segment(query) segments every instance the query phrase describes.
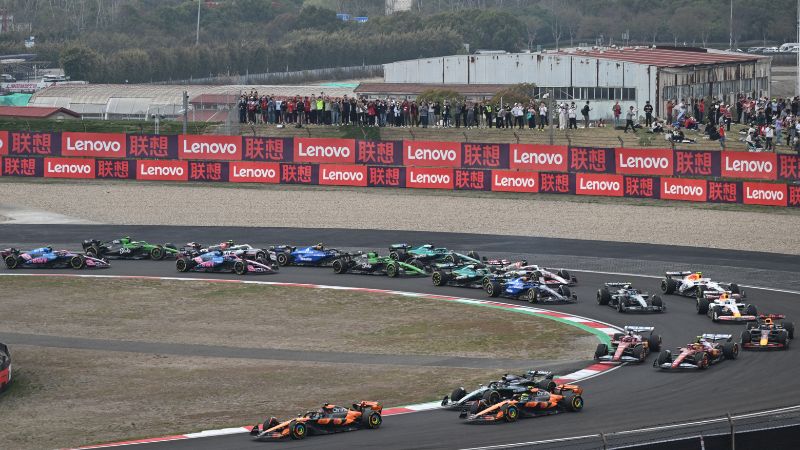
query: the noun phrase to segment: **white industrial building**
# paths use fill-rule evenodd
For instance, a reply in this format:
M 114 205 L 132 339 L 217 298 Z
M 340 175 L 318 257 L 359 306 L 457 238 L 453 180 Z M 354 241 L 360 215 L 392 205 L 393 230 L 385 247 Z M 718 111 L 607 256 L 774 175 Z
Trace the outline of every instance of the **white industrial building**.
M 504 53 L 490 52 L 485 54 L 457 55 L 396 62 L 384 65 L 384 84 L 397 83 L 435 85 L 509 84 L 532 83 L 538 87 L 537 98 L 541 98 L 545 93 L 552 92 L 556 99 L 583 103 L 590 100 L 592 118 L 611 117 L 611 109 L 617 99 L 626 111 L 629 106 L 636 106 L 641 113 L 646 101 L 650 101 L 658 115 L 664 115 L 666 101 L 712 96 L 733 104 L 739 92 L 757 96 L 769 95 L 771 58 L 762 56 L 693 48 L 627 47 L 612 48 L 573 49 L 557 52 L 529 53 Z M 369 91 L 361 85 L 357 91 Z

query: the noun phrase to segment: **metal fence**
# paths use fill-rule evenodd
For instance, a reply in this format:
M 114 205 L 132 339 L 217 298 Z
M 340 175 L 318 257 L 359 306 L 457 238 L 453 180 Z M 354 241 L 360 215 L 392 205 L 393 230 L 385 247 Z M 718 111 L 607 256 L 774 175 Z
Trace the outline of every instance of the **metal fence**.
M 595 434 L 573 437 L 476 448 L 471 450 L 496 450 L 510 448 L 527 448 L 539 450 L 553 450 L 558 449 L 581 450 L 649 449 L 658 450 L 700 450 L 766 448 L 774 449 L 785 448 L 796 448 L 800 431 L 800 405 L 772 410 L 746 413 L 686 422 L 668 424 L 655 427 L 626 431 Z M 770 442 L 765 447 L 763 442 Z

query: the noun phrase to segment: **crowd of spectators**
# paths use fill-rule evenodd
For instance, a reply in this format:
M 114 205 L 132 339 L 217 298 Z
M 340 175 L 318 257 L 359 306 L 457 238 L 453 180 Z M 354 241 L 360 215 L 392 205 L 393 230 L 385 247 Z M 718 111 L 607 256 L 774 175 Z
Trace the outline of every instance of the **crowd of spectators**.
M 296 125 L 349 125 L 389 127 L 452 127 L 544 130 L 553 121 L 553 126 L 562 129 L 570 129 L 612 126 L 601 119 L 589 120 L 594 108 L 587 100 L 581 107 L 575 101 L 563 102 L 532 99 L 525 103 L 505 103 L 458 101 L 423 101 L 327 96 L 323 94 L 285 98 L 259 94 L 256 90 L 241 96 L 237 105 L 240 123 Z M 785 145 L 800 152 L 800 98 L 753 98 L 740 94 L 735 104 L 731 105 L 717 99 L 671 99 L 665 105 L 666 117 L 657 117 L 653 105 L 647 100 L 641 117 L 637 105 L 623 105 L 616 101 L 610 112 L 613 119 L 613 127 L 626 133 L 642 131 L 661 134 L 669 141 L 684 143 L 696 142 L 683 130 L 695 130 L 698 138 L 717 140 L 724 149 L 732 124 L 738 123 L 745 127 L 738 130 L 739 140 L 746 143 L 750 151 L 775 151 L 777 146 Z

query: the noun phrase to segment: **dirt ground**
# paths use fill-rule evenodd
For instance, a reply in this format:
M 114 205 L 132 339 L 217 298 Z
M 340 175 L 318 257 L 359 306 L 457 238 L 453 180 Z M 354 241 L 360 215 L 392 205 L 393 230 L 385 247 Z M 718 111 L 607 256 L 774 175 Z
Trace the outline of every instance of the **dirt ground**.
M 460 383 L 469 388 L 498 377 L 497 371 L 468 369 L 349 365 L 210 358 L 197 358 L 20 346 L 13 348 L 15 373 L 13 386 L 0 398 L 1 448 L 18 450 L 71 447 L 96 443 L 183 433 L 253 424 L 269 416 L 287 418 L 329 402 L 348 406 L 361 400 L 377 400 L 388 406 L 407 404 L 444 396 Z
M 2 281 L 6 292 L 19 293 L 5 296 L 0 308 L 4 331 L 11 332 L 87 338 L 212 345 L 233 347 L 308 350 L 332 349 L 345 352 L 549 360 L 591 358 L 597 342 L 592 335 L 561 323 L 489 308 L 472 315 L 464 305 L 414 298 L 333 290 L 199 282 L 5 277 Z M 541 340 L 549 341 L 550 345 L 528 345 Z
M 597 340 L 586 332 L 554 321 L 487 308 L 472 321 L 471 306 L 395 296 L 312 289 L 212 283 L 142 280 L 65 279 L 38 277 L 2 277 L 5 296 L 0 305 L 3 332 L 171 343 L 197 343 L 237 347 L 320 349 L 320 335 L 327 347 L 364 353 L 572 359 L 589 358 Z M 439 398 L 458 386 L 473 387 L 510 371 L 521 371 L 529 368 L 474 369 L 281 361 L 217 357 L 213 358 L 17 345 L 12 346 L 14 384 L 0 399 L 2 448 L 26 449 L 65 447 L 246 425 L 263 420 L 268 414 L 286 418 L 329 401 L 345 405 L 362 400 L 377 400 L 390 407 Z

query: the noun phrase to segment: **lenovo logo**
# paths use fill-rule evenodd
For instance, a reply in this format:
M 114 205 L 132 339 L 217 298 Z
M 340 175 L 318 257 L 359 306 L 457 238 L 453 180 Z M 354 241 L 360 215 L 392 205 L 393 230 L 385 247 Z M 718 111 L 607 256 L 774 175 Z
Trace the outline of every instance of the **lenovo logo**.
M 320 165 L 320 175 L 319 184 L 328 185 L 363 186 L 367 186 L 367 166 L 341 165 Z
M 412 141 L 404 141 L 403 146 L 403 161 L 405 166 L 435 166 L 458 167 L 461 165 L 461 144 L 452 142 Z
M 126 138 L 124 134 L 87 133 L 80 132 L 64 132 L 61 137 L 62 149 L 62 155 L 67 156 L 97 156 L 104 157 L 121 158 L 126 156 Z
M 744 196 L 742 201 L 746 204 L 755 204 L 773 206 L 787 206 L 787 185 L 783 184 L 757 183 L 746 182 L 743 185 Z
M 136 179 L 141 180 L 181 181 L 188 181 L 188 163 L 184 161 L 163 161 L 139 160 L 135 162 L 137 163 Z
M 46 169 L 47 173 L 52 174 L 91 174 L 93 169 L 91 164 L 87 163 L 79 164 L 61 164 L 55 163 L 48 161 L 46 165 Z
M 414 149 L 409 145 L 407 148 L 407 159 L 410 160 L 439 161 L 456 161 L 458 157 L 458 152 L 452 149 L 443 150 L 441 149 L 434 149 L 420 148 Z
M 349 158 L 352 153 L 351 149 L 347 147 L 319 146 L 308 146 L 304 147 L 302 143 L 299 143 L 299 156 L 309 158 Z
M 280 183 L 279 171 L 280 167 L 277 163 L 247 162 L 231 162 L 229 170 L 229 181 L 234 182 L 274 183 Z
M 636 157 L 630 156 L 626 158 L 620 154 L 618 163 L 620 168 L 637 168 L 648 169 L 659 168 L 664 169 L 669 168 L 670 163 L 668 158 L 664 157 L 659 158 L 651 157 Z
M 581 173 L 576 175 L 576 194 L 583 195 L 623 196 L 623 179 L 622 175 L 592 174 L 585 174 Z
M 451 189 L 454 187 L 453 169 L 439 168 L 422 168 L 420 169 L 408 168 L 406 172 L 406 187 L 413 188 Z
M 183 167 L 173 167 L 151 166 L 146 166 L 142 165 L 140 168 L 139 174 L 145 176 L 172 177 L 180 177 L 184 175 L 185 171 Z
M 723 152 L 722 177 L 754 178 L 763 179 L 777 179 L 777 156 L 773 153 L 762 153 L 730 152 Z
M 636 149 L 616 148 L 616 155 L 617 173 L 626 174 L 659 175 L 673 175 L 673 152 L 669 149 Z
M 522 152 L 515 148 L 513 151 L 513 162 L 523 164 L 550 165 L 560 165 L 564 164 L 565 159 L 563 155 L 559 154 L 547 153 L 527 152 L 523 151 Z
M 706 193 L 707 181 L 696 179 L 683 179 L 661 178 L 661 199 L 693 201 L 706 201 Z
M 297 138 L 294 144 L 294 160 L 298 162 L 325 163 L 341 163 L 346 164 L 355 162 L 355 140 L 350 139 L 307 138 L 303 139 Z
M 73 141 L 70 137 L 67 137 L 65 149 L 69 151 L 82 152 L 120 152 L 122 149 L 120 142 L 99 140 L 77 140 Z
M 238 149 L 237 145 L 230 143 L 218 143 L 214 142 L 210 143 L 206 142 L 198 142 L 187 145 L 187 143 L 184 139 L 183 146 L 183 152 L 186 153 L 206 155 L 235 155 Z
M 226 160 L 237 160 L 241 159 L 242 140 L 240 136 L 215 136 L 188 135 L 180 137 L 182 142 L 179 153 L 180 159 Z
M 538 173 L 526 173 L 503 171 L 492 171 L 492 184 L 491 189 L 494 191 L 519 192 L 538 192 Z
M 234 165 L 232 169 L 232 173 L 234 177 L 239 178 L 273 179 L 277 177 L 277 171 L 273 169 L 253 168 L 240 168 Z
M 94 160 L 90 159 L 53 158 L 52 158 L 46 158 L 44 168 L 44 176 L 56 178 L 95 178 L 95 173 Z

